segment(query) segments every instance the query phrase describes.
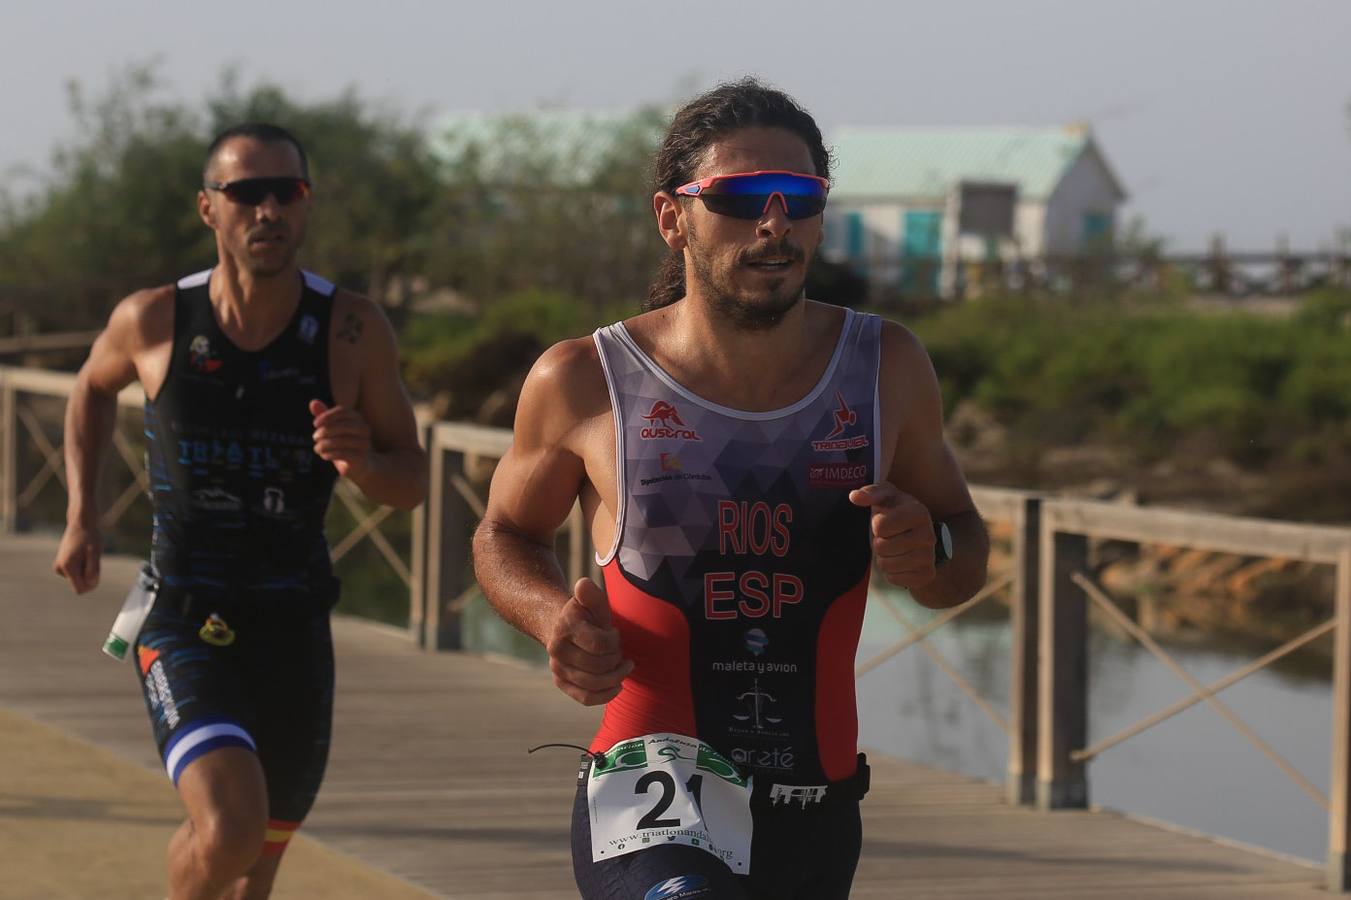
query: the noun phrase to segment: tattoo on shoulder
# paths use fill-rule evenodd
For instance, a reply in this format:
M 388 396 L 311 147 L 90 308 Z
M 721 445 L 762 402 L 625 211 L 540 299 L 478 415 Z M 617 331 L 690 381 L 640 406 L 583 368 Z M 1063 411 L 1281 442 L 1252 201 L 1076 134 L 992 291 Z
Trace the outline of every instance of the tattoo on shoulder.
M 364 322 L 356 315 L 352 313 L 348 313 L 339 329 L 337 336 L 352 344 L 357 343 L 364 329 Z

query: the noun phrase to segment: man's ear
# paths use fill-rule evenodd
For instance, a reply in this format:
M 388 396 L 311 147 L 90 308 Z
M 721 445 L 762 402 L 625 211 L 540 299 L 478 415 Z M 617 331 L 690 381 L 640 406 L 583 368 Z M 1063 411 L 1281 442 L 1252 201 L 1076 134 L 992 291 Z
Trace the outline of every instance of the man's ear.
M 685 208 L 674 195 L 664 191 L 654 194 L 653 205 L 659 231 L 666 244 L 673 250 L 682 250 L 688 245 L 688 223 Z
M 205 190 L 199 190 L 197 194 L 197 210 L 203 223 L 213 230 L 215 230 L 215 226 L 213 213 L 211 199 Z

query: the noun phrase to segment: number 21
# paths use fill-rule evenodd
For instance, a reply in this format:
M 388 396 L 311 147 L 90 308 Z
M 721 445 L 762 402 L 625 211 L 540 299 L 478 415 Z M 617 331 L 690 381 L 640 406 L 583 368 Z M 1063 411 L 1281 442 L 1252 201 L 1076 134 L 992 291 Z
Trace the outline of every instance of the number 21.
M 636 782 L 634 790 L 634 794 L 646 794 L 653 784 L 660 784 L 662 792 L 653 808 L 638 821 L 637 829 L 681 827 L 682 822 L 677 818 L 659 818 L 669 808 L 674 798 L 675 782 L 671 775 L 665 771 L 657 770 L 644 775 Z M 685 785 L 694 799 L 697 811 L 702 815 L 701 800 L 702 775 L 696 773 L 690 777 Z

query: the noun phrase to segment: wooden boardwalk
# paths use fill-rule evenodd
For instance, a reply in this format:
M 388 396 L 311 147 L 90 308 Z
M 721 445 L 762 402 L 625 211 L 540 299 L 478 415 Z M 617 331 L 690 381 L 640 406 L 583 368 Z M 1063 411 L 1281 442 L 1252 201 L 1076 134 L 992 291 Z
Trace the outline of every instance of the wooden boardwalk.
M 550 741 L 586 742 L 598 717 L 555 692 L 546 673 L 511 662 L 461 654 L 424 655 L 399 632 L 340 617 L 334 627 L 338 659 L 338 693 L 333 751 L 326 784 L 303 833 L 351 857 L 445 897 L 490 900 L 574 897 L 567 838 L 576 764 L 574 752 L 554 750 L 526 756 L 526 747 Z M 864 805 L 864 846 L 854 898 L 1061 898 L 1324 897 L 1321 869 L 1101 812 L 1040 813 L 1003 804 L 999 787 L 873 754 L 873 788 Z M 77 599 L 49 571 L 55 544 L 50 538 L 0 536 L 0 708 L 74 734 L 148 768 L 160 769 L 132 669 L 102 657 L 97 648 L 135 571 L 132 560 L 106 559 L 100 590 Z

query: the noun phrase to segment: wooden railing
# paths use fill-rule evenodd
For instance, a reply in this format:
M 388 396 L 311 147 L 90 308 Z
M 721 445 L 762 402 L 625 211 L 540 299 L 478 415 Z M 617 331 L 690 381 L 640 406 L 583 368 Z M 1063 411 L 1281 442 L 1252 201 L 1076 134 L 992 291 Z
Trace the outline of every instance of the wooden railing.
M 893 655 L 918 645 L 1008 737 L 1007 797 L 1011 803 L 1034 804 L 1045 810 L 1086 807 L 1089 795 L 1088 764 L 1101 753 L 1196 704 L 1208 703 L 1329 813 L 1326 884 L 1338 893 L 1351 890 L 1351 557 L 1351 528 L 1316 526 L 1056 498 L 1025 492 L 975 487 L 972 493 L 984 518 L 1004 524 L 1013 538 L 1008 568 L 992 573 L 987 587 L 970 600 L 918 628 L 886 597 L 879 601 L 909 632 L 904 639 L 857 666 L 859 678 Z M 1205 686 L 1190 675 L 1093 580 L 1089 560 L 1092 543 L 1111 540 L 1296 561 L 1335 567 L 1334 617 L 1224 678 Z M 411 558 L 405 561 L 381 534 L 381 526 L 398 513 L 364 508 L 355 490 L 338 494 L 359 518 L 357 526 L 333 545 L 335 557 L 363 540 L 371 540 L 409 588 L 409 628 L 414 640 L 426 650 L 461 649 L 466 611 L 478 594 L 469 554 L 471 534 L 483 515 L 491 471 L 511 442 L 508 430 L 424 420 L 420 430 L 430 458 L 430 500 L 413 513 Z M 1221 690 L 1328 633 L 1334 636 L 1331 791 L 1325 796 L 1216 697 Z M 1146 647 L 1194 691 L 1191 695 L 1117 734 L 1088 745 L 1088 611 L 1091 606 Z M 0 520 L 8 531 L 22 524 L 24 511 L 47 481 L 64 478 L 59 443 L 26 404 L 26 395 L 67 396 L 73 376 L 0 367 Z M 925 641 L 934 631 L 1001 593 L 1006 594 L 1012 639 L 1008 716 L 1003 716 Z M 575 507 L 559 537 L 559 556 L 570 579 L 596 571 L 593 550 L 579 507 Z M 133 483 L 109 501 L 105 518 L 124 514 L 128 495 L 145 487 L 138 454 L 125 440 L 117 444 L 118 455 L 133 476 Z M 31 440 L 28 456 L 43 461 L 19 478 L 19 442 L 24 434 Z M 140 392 L 131 387 L 118 398 L 123 410 L 141 405 Z

